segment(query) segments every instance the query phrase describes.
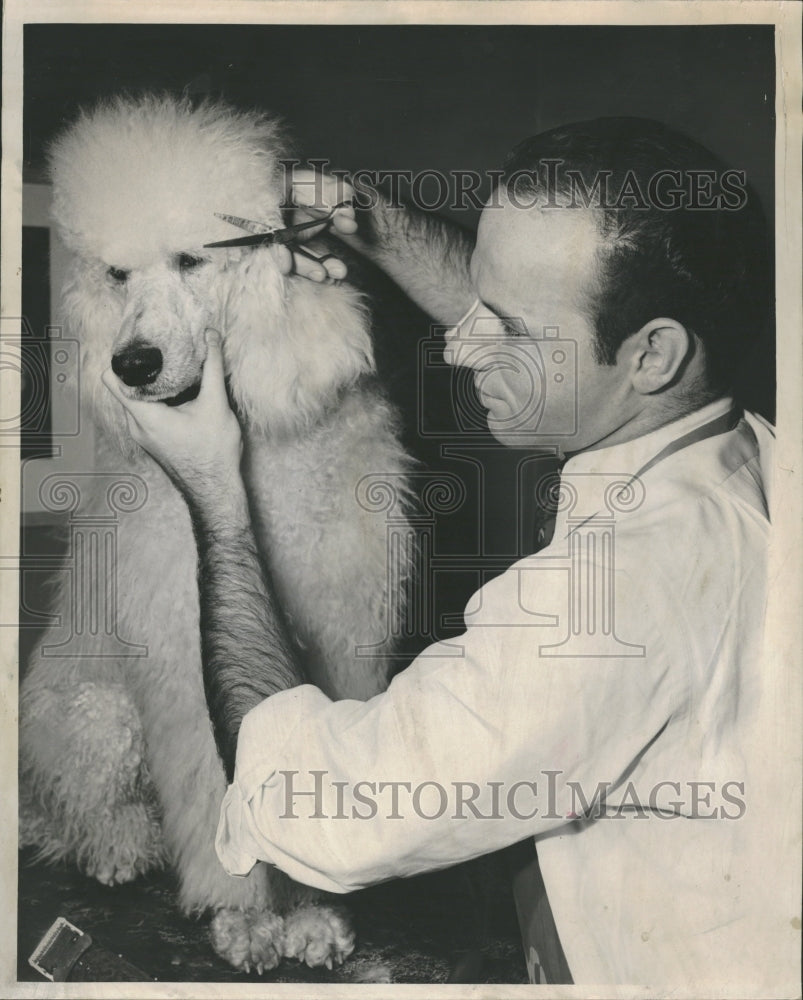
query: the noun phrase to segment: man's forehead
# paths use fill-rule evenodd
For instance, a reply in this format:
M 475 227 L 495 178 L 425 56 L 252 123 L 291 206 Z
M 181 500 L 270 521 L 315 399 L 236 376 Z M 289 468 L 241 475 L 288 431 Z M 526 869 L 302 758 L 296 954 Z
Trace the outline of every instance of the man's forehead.
M 582 208 L 552 208 L 516 204 L 504 195 L 490 201 L 481 215 L 476 246 L 471 262 L 471 278 L 481 297 L 490 296 L 493 288 L 501 296 L 512 297 L 519 303 L 528 290 L 540 298 L 554 294 L 574 298 L 595 274 L 601 238 L 594 213 Z

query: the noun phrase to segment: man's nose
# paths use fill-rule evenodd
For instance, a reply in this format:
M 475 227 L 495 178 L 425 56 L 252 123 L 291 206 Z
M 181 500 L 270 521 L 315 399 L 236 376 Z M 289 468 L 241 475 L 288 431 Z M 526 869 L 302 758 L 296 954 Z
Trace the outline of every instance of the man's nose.
M 162 351 L 157 348 L 144 343 L 133 343 L 112 357 L 112 369 L 115 374 L 126 386 L 133 387 L 147 385 L 155 381 L 161 371 L 163 363 Z

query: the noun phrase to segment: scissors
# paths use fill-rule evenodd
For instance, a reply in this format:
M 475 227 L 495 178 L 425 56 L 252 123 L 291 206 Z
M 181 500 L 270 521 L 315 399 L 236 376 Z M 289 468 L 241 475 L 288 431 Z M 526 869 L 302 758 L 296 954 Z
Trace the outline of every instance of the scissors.
M 286 245 L 294 241 L 298 233 L 310 228 L 318 227 L 330 221 L 336 210 L 350 204 L 350 201 L 342 201 L 320 218 L 282 228 L 271 228 L 267 224 L 221 213 L 213 213 L 219 218 L 247 232 L 251 235 L 204 244 L 204 248 L 212 248 L 254 246 L 268 246 L 276 244 Z M 300 248 L 295 249 L 314 260 L 319 261 L 323 259 Z

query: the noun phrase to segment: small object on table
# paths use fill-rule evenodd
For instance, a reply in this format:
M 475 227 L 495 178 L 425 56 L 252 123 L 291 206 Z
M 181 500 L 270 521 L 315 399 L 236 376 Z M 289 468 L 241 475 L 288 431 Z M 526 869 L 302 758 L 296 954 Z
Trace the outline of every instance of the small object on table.
M 121 957 L 95 944 L 91 935 L 80 930 L 64 917 L 59 917 L 47 931 L 28 960 L 30 965 L 45 978 L 53 982 L 73 981 L 102 982 L 129 981 L 133 982 L 154 981 L 151 977 Z

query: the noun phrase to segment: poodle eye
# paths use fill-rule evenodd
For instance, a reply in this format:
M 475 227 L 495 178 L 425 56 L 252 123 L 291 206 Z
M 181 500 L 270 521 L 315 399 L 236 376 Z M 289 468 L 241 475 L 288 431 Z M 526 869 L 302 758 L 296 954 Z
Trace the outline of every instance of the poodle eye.
M 189 271 L 195 269 L 205 262 L 203 258 L 197 257 L 193 255 L 185 253 L 177 255 L 176 261 L 178 268 L 182 271 Z
M 108 278 L 113 282 L 117 284 L 124 284 L 127 280 L 129 276 L 129 271 L 111 266 L 108 269 L 106 273 Z

